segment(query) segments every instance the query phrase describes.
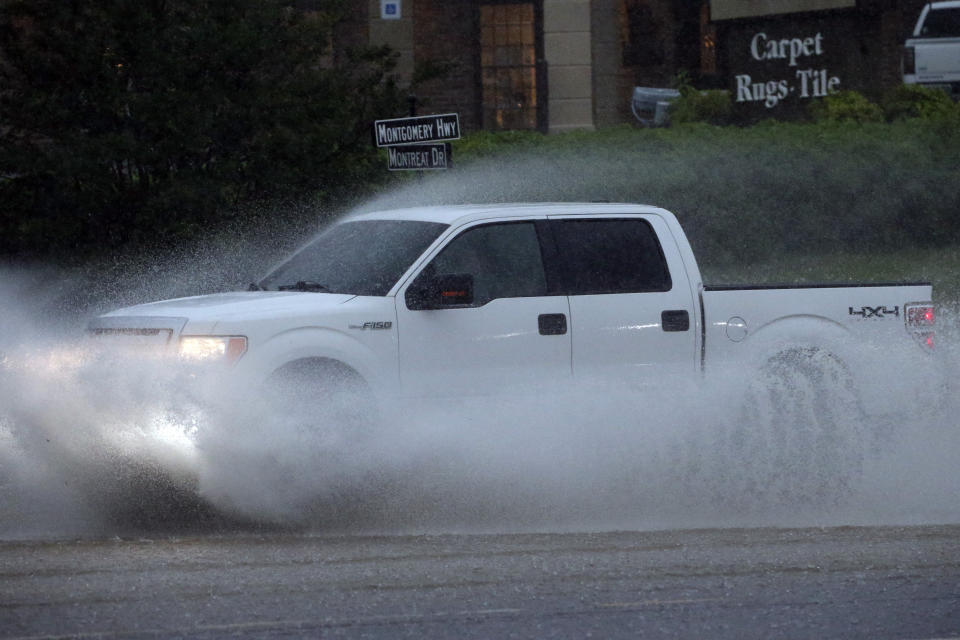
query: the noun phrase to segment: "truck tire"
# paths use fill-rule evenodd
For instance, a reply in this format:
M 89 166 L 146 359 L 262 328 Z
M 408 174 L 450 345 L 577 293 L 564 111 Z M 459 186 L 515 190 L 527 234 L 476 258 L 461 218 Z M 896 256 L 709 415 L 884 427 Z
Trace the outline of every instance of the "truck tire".
M 727 500 L 749 507 L 779 505 L 791 506 L 835 504 L 851 492 L 862 472 L 865 449 L 863 429 L 863 412 L 853 380 L 845 364 L 835 355 L 817 348 L 792 348 L 769 359 L 747 389 L 739 419 L 725 431 L 726 439 L 721 444 L 727 455 L 720 456 L 730 467 L 724 471 L 729 482 L 723 484 Z
M 364 435 L 371 425 L 375 412 L 372 394 L 366 381 L 352 368 L 336 360 L 319 358 L 311 358 L 293 361 L 274 372 L 267 381 L 265 390 L 282 409 L 280 414 L 295 421 L 298 428 L 337 434 L 352 438 Z
M 201 493 L 227 515 L 285 526 L 301 527 L 305 524 L 334 521 L 344 505 L 349 505 L 370 464 L 376 414 L 369 385 L 355 370 L 336 360 L 310 358 L 293 361 L 272 372 L 259 387 L 251 390 L 250 403 L 238 402 L 238 416 L 228 416 L 223 429 L 211 434 L 212 440 L 208 448 L 219 453 L 206 467 L 200 481 Z

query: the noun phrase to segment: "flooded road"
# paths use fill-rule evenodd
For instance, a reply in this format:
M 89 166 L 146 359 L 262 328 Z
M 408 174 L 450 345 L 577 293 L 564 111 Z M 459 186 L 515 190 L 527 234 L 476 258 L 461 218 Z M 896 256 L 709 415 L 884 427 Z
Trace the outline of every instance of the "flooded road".
M 872 433 L 843 493 L 785 496 L 769 489 L 782 470 L 772 454 L 768 464 L 733 464 L 715 444 L 726 428 L 743 426 L 735 396 L 722 383 L 683 393 L 584 390 L 400 410 L 363 449 L 333 438 L 322 448 L 272 413 L 243 415 L 220 421 L 199 420 L 178 401 L 185 389 L 150 367 L 86 366 L 51 333 L 34 337 L 32 316 L 3 333 L 0 375 L 0 638 L 283 637 L 430 638 L 960 638 L 960 524 L 960 495 L 956 315 L 949 316 L 937 354 L 949 374 L 930 387 L 939 401 L 919 412 L 910 408 L 916 399 L 899 392 L 900 371 L 877 371 L 876 382 L 902 402 L 900 415 L 881 420 L 850 414 L 838 425 Z M 815 466 L 808 470 L 832 487 L 839 469 Z M 931 363 L 925 360 L 908 375 L 930 375 Z
M 280 534 L 69 542 L 0 542 L 0 636 L 7 638 L 93 637 L 264 638 L 315 637 L 397 638 L 402 637 L 465 638 L 638 638 L 944 638 L 960 636 L 960 525 L 897 528 L 749 529 L 553 534 L 338 537 Z

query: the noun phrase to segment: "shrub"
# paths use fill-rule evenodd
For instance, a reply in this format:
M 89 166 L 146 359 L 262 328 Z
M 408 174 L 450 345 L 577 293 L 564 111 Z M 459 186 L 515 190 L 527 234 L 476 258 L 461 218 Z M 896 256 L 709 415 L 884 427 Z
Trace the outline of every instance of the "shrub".
M 891 121 L 910 118 L 939 119 L 954 117 L 960 114 L 960 108 L 945 91 L 930 88 L 914 84 L 902 84 L 887 94 L 883 103 L 883 109 L 887 119 Z
M 684 86 L 681 90 L 681 96 L 672 103 L 669 111 L 671 123 L 705 122 L 716 125 L 724 125 L 731 123 L 732 104 L 729 92 L 724 90 L 715 90 L 699 91 Z
M 853 91 L 841 91 L 814 102 L 810 106 L 810 114 L 815 121 L 848 122 L 862 123 L 869 122 L 883 122 L 884 114 L 882 109 L 859 92 Z
M 162 2 L 103 1 L 74 3 L 66 10 L 58 0 L 0 0 L 0 255 L 30 252 L 55 256 L 82 251 L 109 252 L 117 247 L 158 242 L 174 244 L 229 218 L 229 212 L 242 203 L 298 199 L 305 193 L 320 194 L 327 203 L 349 198 L 385 174 L 370 141 L 370 121 L 400 111 L 400 93 L 391 77 L 396 55 L 386 48 L 365 48 L 331 59 L 328 50 L 337 24 L 348 17 L 342 0 L 316 0 L 310 13 L 291 11 L 287 0 L 166 0 Z

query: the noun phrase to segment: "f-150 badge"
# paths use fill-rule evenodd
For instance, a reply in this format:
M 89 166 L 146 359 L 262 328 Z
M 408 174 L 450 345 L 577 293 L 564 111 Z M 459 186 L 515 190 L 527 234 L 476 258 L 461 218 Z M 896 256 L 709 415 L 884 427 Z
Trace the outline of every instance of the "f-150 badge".
M 891 309 L 885 306 L 872 307 L 864 306 L 859 309 L 854 309 L 853 307 L 849 307 L 849 315 L 854 316 L 859 316 L 863 318 L 883 318 L 890 316 L 899 317 L 899 307 L 895 306 Z
M 392 328 L 392 321 L 371 321 L 369 322 L 365 322 L 361 325 L 349 325 L 349 329 L 370 330 L 388 330 Z

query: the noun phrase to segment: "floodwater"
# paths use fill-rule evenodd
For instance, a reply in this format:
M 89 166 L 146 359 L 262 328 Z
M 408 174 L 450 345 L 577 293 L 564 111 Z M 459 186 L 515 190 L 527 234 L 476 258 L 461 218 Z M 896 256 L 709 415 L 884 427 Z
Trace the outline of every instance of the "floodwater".
M 407 533 L 643 530 L 718 527 L 942 524 L 960 522 L 960 429 L 956 429 L 956 315 L 941 313 L 937 357 L 947 374 L 935 381 L 943 401 L 939 407 L 917 406 L 914 398 L 902 397 L 903 415 L 866 424 L 878 433 L 865 441 L 861 455 L 840 462 L 805 458 L 802 487 L 789 491 L 790 452 L 767 448 L 745 465 L 724 446 L 724 434 L 761 432 L 769 421 L 744 419 L 742 398 L 722 380 L 688 388 L 610 389 L 592 385 L 491 398 L 472 398 L 384 407 L 377 425 L 360 437 L 328 418 L 315 429 L 303 430 L 283 405 L 261 398 L 234 405 L 235 389 L 183 379 L 177 371 L 145 361 L 120 363 L 94 357 L 81 339 L 85 318 L 110 304 L 108 296 L 81 306 L 64 298 L 65 281 L 72 292 L 87 285 L 56 274 L 10 269 L 0 273 L 0 538 L 8 540 L 114 536 L 140 532 L 251 530 L 265 527 L 329 533 Z M 136 278 L 115 298 L 131 300 L 145 280 Z M 859 417 L 838 421 L 838 430 L 862 430 L 865 425 Z M 891 389 L 903 371 L 877 373 Z M 930 368 L 930 358 L 919 351 L 915 375 Z

